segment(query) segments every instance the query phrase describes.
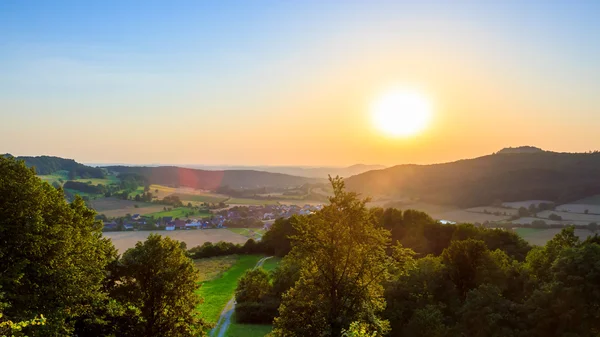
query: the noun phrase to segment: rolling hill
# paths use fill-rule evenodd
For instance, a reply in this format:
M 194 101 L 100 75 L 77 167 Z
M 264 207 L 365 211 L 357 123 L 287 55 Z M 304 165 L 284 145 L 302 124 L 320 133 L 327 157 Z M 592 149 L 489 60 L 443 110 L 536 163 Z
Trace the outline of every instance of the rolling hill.
M 215 190 L 220 187 L 227 186 L 234 189 L 249 189 L 266 187 L 277 188 L 281 188 L 296 187 L 308 183 L 322 182 L 324 180 L 320 179 L 294 176 L 285 174 L 248 170 L 223 170 L 213 171 L 185 168 L 171 166 L 149 167 L 109 166 L 105 168 L 111 172 L 119 173 L 134 173 L 139 174 L 147 178 L 150 184 L 154 184 L 178 187 L 191 187 L 196 189 Z
M 34 157 L 30 156 L 20 156 L 15 159 L 23 160 L 28 167 L 35 167 L 36 174 L 41 175 L 47 175 L 55 173 L 59 171 L 67 171 L 74 176 L 78 176 L 84 178 L 104 178 L 104 171 L 99 168 L 89 166 L 79 163 L 74 160 L 51 156 L 38 156 Z M 5 154 L 6 157 L 14 157 L 9 154 Z
M 510 201 L 534 199 L 551 200 L 560 203 L 567 202 L 600 193 L 600 153 L 561 153 L 541 151 L 522 152 L 502 151 L 496 154 L 448 163 L 431 165 L 401 165 L 381 170 L 367 172 L 346 179 L 346 185 L 350 190 L 374 197 L 415 198 L 425 202 L 466 207 L 489 205 L 496 201 Z

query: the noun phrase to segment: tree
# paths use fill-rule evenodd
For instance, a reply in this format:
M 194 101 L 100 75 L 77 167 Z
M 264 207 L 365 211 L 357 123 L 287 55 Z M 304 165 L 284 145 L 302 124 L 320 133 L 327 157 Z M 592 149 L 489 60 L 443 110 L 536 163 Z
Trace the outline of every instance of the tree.
M 0 271 L 0 284 L 7 307 L 3 309 L 3 314 L 7 319 L 15 321 L 26 321 L 42 313 L 47 319 L 45 325 L 32 330 L 24 329 L 29 336 L 68 336 L 72 334 L 74 324 L 89 308 L 91 304 L 102 300 L 107 296 L 102 290 L 102 282 L 106 274 L 106 265 L 117 254 L 111 243 L 101 235 L 102 223 L 95 220 L 95 212 L 87 208 L 79 196 L 70 204 L 66 202 L 62 190 L 58 190 L 36 178 L 34 169 L 28 169 L 22 162 L 0 156 Z
M 342 335 L 342 330 L 348 328 L 352 322 L 358 321 L 378 326 L 379 332 L 385 331 L 385 324 L 380 324 L 379 314 L 384 308 L 382 281 L 387 278 L 387 273 L 391 260 L 386 254 L 386 248 L 389 243 L 389 232 L 376 226 L 365 205 L 368 200 L 360 200 L 357 194 L 345 191 L 343 179 L 338 177 L 330 179 L 335 194 L 329 198 L 330 204 L 312 216 L 300 218 L 296 226 L 298 234 L 292 238 L 292 250 L 290 254 L 300 267 L 300 278 L 295 284 L 283 297 L 279 311 L 280 315 L 275 321 L 274 335 L 283 336 L 312 336 L 323 335 L 338 337 Z
M 529 217 L 531 215 L 528 209 L 524 207 L 520 207 L 518 210 L 518 213 L 519 217 Z
M 548 216 L 548 217 L 550 220 L 557 221 L 562 221 L 562 217 L 554 213 L 553 213 Z
M 593 223 L 588 224 L 588 230 L 589 230 L 594 233 L 598 230 L 598 224 L 595 222 L 591 222 Z
M 263 268 L 257 268 L 247 271 L 239 281 L 235 292 L 236 306 L 235 310 L 237 323 L 250 323 L 257 324 L 259 323 L 268 324 L 272 323 L 273 319 L 276 315 L 279 304 L 279 300 L 273 296 L 272 287 L 268 273 Z
M 209 325 L 199 318 L 196 308 L 201 302 L 200 298 L 195 294 L 199 275 L 192 262 L 186 255 L 179 242 L 156 234 L 151 234 L 144 243 L 138 242 L 134 248 L 127 250 L 120 261 L 115 273 L 119 276 L 114 285 L 113 295 L 125 304 L 138 308 L 143 322 L 143 327 L 137 331 L 137 336 L 184 336 L 196 336 L 203 335 L 203 331 Z

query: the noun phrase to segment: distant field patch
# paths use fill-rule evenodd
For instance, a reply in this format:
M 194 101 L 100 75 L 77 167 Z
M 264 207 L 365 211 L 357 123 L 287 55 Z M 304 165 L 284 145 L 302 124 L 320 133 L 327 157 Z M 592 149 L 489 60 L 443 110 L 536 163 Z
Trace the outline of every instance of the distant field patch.
M 263 200 L 244 198 L 229 198 L 231 199 L 227 200 L 227 204 L 232 205 L 273 205 L 278 203 L 277 201 L 273 200 Z
M 141 214 L 143 215 L 152 213 L 162 211 L 164 206 L 150 203 L 139 202 L 128 200 L 123 200 L 111 197 L 112 198 L 101 198 L 90 201 L 90 206 L 100 214 L 104 214 L 108 217 L 121 217 L 127 214 Z M 135 207 L 137 204 L 138 208 Z
M 264 229 L 246 228 L 229 228 L 227 229 L 235 233 L 243 236 L 247 238 L 251 238 L 255 240 L 260 240 L 266 231 Z
M 207 242 L 215 243 L 221 241 L 230 242 L 238 244 L 244 244 L 248 239 L 226 229 L 204 229 L 202 230 L 186 230 L 164 231 L 132 231 L 110 232 L 104 232 L 103 236 L 111 239 L 116 248 L 122 253 L 126 250 L 135 246 L 138 241 L 145 241 L 150 234 L 158 234 L 163 236 L 167 236 L 173 239 L 180 241 L 185 242 L 188 248 L 199 246 Z
M 216 204 L 227 201 L 229 197 L 219 195 L 203 194 L 191 194 L 177 193 L 172 194 L 177 196 L 185 203 L 189 202 L 196 203 L 212 203 Z
M 258 255 L 241 255 L 231 268 L 221 273 L 220 277 L 201 283 L 201 286 L 197 292 L 202 297 L 204 301 L 198 308 L 202 317 L 209 322 L 216 323 L 221 312 L 234 293 L 239 278 L 244 274 L 246 270 L 253 268 L 262 256 Z
M 532 230 L 529 228 L 520 228 L 515 230 L 520 236 L 531 244 L 541 246 L 546 244 L 550 240 L 557 234 L 560 233 L 561 229 L 548 229 Z M 582 240 L 584 240 L 589 236 L 593 235 L 592 231 L 576 229 L 574 234 Z M 528 231 L 522 231 L 520 232 L 516 230 L 530 230 Z
M 588 224 L 592 222 L 600 223 L 600 215 L 591 214 L 575 213 L 570 212 L 548 211 L 545 211 L 537 213 L 538 218 L 543 218 L 547 219 L 551 214 L 555 214 L 562 217 L 563 220 L 568 221 L 574 221 L 578 223 L 584 223 Z
M 466 211 L 468 210 L 457 210 L 453 211 L 430 215 L 437 220 L 447 220 L 459 223 L 483 223 L 487 221 L 492 222 L 508 220 L 511 216 L 496 216 L 492 214 L 488 214 Z
M 115 184 L 119 183 L 119 180 L 115 177 L 117 176 L 107 176 L 107 177 L 103 179 L 95 178 L 83 178 L 72 180 L 78 182 L 87 183 L 95 186 L 99 184 L 107 186 L 111 184 Z
M 199 211 L 184 207 L 175 208 L 170 210 L 165 211 L 163 207 L 170 207 L 168 206 L 160 205 L 160 210 L 145 215 L 156 217 L 155 218 L 167 217 L 180 218 L 203 218 L 210 217 L 211 213 Z
M 522 207 L 528 208 L 529 206 L 533 204 L 537 206 L 542 203 L 552 203 L 552 201 L 538 200 L 526 200 L 524 201 L 506 202 L 502 203 L 502 206 L 512 208 L 518 209 Z
M 577 201 L 572 203 L 573 204 L 578 204 L 593 205 L 600 206 L 600 195 L 595 195 Z
M 600 214 L 600 205 L 594 204 L 577 203 L 573 203 L 571 204 L 567 204 L 558 206 L 555 208 L 559 211 L 561 211 L 573 213 L 582 213 L 582 214 L 586 213 L 586 211 L 590 214 Z
M 509 216 L 518 215 L 518 209 L 511 208 L 493 207 L 495 206 L 484 207 L 475 207 L 467 209 L 466 210 L 466 211 L 478 213 L 485 213 L 486 211 L 490 213 L 499 213 L 504 216 Z

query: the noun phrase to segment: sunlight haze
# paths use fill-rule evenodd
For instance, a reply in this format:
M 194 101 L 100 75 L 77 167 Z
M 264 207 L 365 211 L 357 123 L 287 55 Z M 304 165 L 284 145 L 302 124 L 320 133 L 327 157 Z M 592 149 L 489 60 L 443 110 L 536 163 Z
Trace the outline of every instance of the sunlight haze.
M 18 155 L 55 155 L 93 163 L 170 164 L 325 165 L 434 163 L 489 154 L 506 146 L 531 145 L 554 151 L 585 151 L 597 149 L 600 95 L 600 41 L 597 37 L 599 4 L 591 2 L 568 8 L 568 2 L 486 2 L 486 6 L 468 2 L 445 2 L 340 1 L 270 2 L 259 7 L 249 2 L 130 1 L 106 1 L 82 6 L 80 2 L 10 1 L 0 3 L 0 117 L 0 152 Z M 399 82 L 431 98 L 436 109 L 427 124 L 399 134 L 411 133 L 411 137 L 392 137 L 373 127 L 371 107 L 374 100 Z

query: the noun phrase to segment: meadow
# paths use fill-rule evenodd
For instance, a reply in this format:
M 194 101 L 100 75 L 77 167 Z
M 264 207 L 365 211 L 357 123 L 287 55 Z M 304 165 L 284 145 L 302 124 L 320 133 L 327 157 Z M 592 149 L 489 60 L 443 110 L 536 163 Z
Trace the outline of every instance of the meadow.
M 131 231 L 109 232 L 104 232 L 103 236 L 111 239 L 113 243 L 121 254 L 128 249 L 134 247 L 137 242 L 145 240 L 151 234 L 157 234 L 169 237 L 179 241 L 185 242 L 188 248 L 190 248 L 204 244 L 206 242 L 211 242 L 215 243 L 220 241 L 224 241 L 239 244 L 243 244 L 248 240 L 243 236 L 232 232 L 226 229 L 205 229 L 201 230 L 187 230 L 165 231 Z
M 264 229 L 246 228 L 228 228 L 228 230 L 241 235 L 247 238 L 251 238 L 255 240 L 260 240 L 266 231 Z
M 183 207 L 174 208 L 170 210 L 164 210 L 164 208 L 169 206 L 160 205 L 160 210 L 155 212 L 146 214 L 148 216 L 152 216 L 156 218 L 168 217 L 179 218 L 195 217 L 196 218 L 206 218 L 211 216 L 211 213 L 203 211 L 194 210 L 189 208 Z
M 237 286 L 238 279 L 244 274 L 246 270 L 253 268 L 256 264 L 263 256 L 259 255 L 242 255 L 237 257 L 237 261 L 228 269 L 217 274 L 215 278 L 207 280 L 201 283 L 201 286 L 197 292 L 205 300 L 198 308 L 202 317 L 209 322 L 216 323 L 222 311 L 227 303 L 232 297 Z M 205 262 L 201 260 L 196 260 L 196 266 L 202 266 Z M 209 265 L 214 261 L 208 261 Z
M 109 198 L 103 198 L 95 199 L 90 201 L 90 206 L 100 214 L 104 214 L 108 217 L 122 217 L 128 214 L 140 214 L 145 215 L 163 211 L 164 205 L 159 205 L 157 204 L 140 202 L 129 200 L 124 200 L 112 197 Z
M 448 220 L 453 221 L 459 223 L 483 223 L 487 221 L 492 222 L 500 221 L 505 220 L 510 218 L 510 215 L 504 216 L 505 215 L 497 216 L 492 214 L 488 214 L 476 212 L 472 212 L 467 210 L 455 210 L 448 212 L 440 213 L 431 215 L 434 219 L 439 220 Z

